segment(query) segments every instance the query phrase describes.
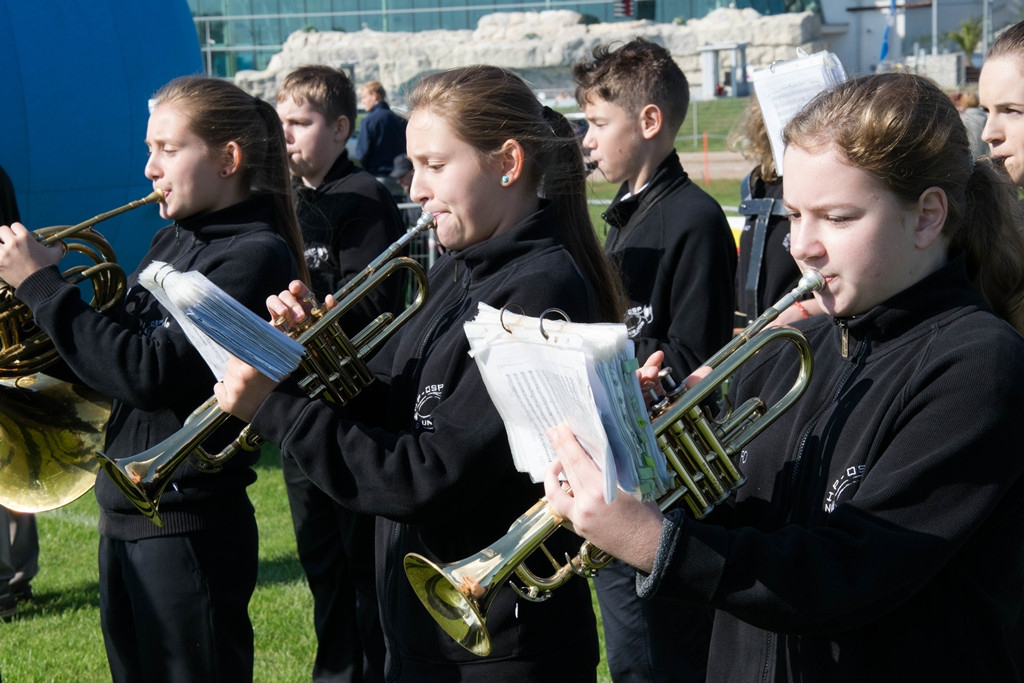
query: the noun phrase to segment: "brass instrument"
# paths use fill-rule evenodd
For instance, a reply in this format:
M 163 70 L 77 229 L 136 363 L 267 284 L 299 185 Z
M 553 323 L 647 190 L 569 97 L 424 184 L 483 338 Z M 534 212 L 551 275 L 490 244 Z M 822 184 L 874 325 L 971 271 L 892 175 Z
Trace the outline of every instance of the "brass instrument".
M 796 288 L 773 305 L 704 364 L 714 369 L 689 390 L 675 389 L 651 408 L 652 427 L 675 478 L 675 486 L 657 502 L 663 511 L 683 500 L 697 519 L 703 518 L 746 480 L 731 459 L 802 396 L 809 380 L 812 364 L 811 349 L 802 334 L 792 327 L 766 328 L 780 313 L 807 293 L 821 289 L 825 282 L 819 273 L 807 271 Z M 561 525 L 571 530 L 571 524 L 557 515 L 543 498 L 513 523 L 508 533 L 491 546 L 463 560 L 439 565 L 420 554 L 408 553 L 403 561 L 407 577 L 418 597 L 440 626 L 465 649 L 479 656 L 487 656 L 492 646 L 484 618 L 499 588 L 515 574 L 525 585 L 510 584 L 525 600 L 543 601 L 575 574 L 590 577 L 614 558 L 585 541 L 577 555 L 561 565 L 544 546 L 544 541 Z M 799 353 L 800 371 L 790 390 L 771 407 L 755 396 L 731 411 L 722 422 L 715 421 L 702 411 L 701 404 L 717 393 L 742 364 L 752 359 L 765 346 L 781 339 L 793 343 Z M 539 577 L 525 567 L 524 561 L 539 549 L 550 561 L 555 571 L 550 577 Z
M 87 388 L 52 378 L 42 372 L 59 358 L 51 339 L 35 325 L 31 311 L 14 296 L 12 287 L 0 279 L 0 505 L 21 512 L 39 512 L 56 508 L 72 502 L 93 487 L 99 466 L 93 455 L 102 447 L 110 406 L 110 400 Z M 99 311 L 105 311 L 124 297 L 126 279 L 108 242 L 92 228 L 98 223 L 130 210 L 162 200 L 164 194 L 158 190 L 142 198 L 73 226 L 54 226 L 33 231 L 37 240 L 47 246 L 62 241 L 66 253 L 78 254 L 93 265 L 73 265 L 62 273 L 64 279 L 74 285 L 87 281 L 91 284 L 91 306 Z
M 39 229 L 33 233 L 41 244 L 48 246 L 63 241 L 65 253 L 79 254 L 92 262 L 91 266 L 75 265 L 63 273 L 64 280 L 76 285 L 86 280 L 90 281 L 92 289 L 91 306 L 99 311 L 105 311 L 124 297 L 126 280 L 124 272 L 117 264 L 113 249 L 103 237 L 91 228 L 98 223 L 143 205 L 163 201 L 163 191 L 156 190 L 145 197 L 72 226 L 56 226 Z M 51 340 L 34 325 L 31 311 L 14 296 L 13 289 L 0 279 L 0 378 L 23 377 L 43 370 L 58 358 Z
M 433 216 L 424 212 L 415 225 L 335 294 L 336 305 L 330 309 L 315 303 L 310 314 L 294 329 L 284 330 L 306 348 L 300 366 L 307 376 L 299 383 L 311 398 L 321 397 L 343 404 L 355 396 L 375 379 L 366 364 L 369 355 L 420 309 L 426 300 L 428 287 L 426 273 L 418 261 L 406 256 L 397 257 L 398 252 L 416 235 L 434 227 Z M 139 511 L 158 525 L 163 526 L 158 512 L 159 498 L 177 467 L 191 455 L 195 455 L 197 468 L 214 472 L 241 450 L 252 451 L 260 447 L 263 440 L 246 425 L 229 445 L 217 453 L 208 453 L 202 444 L 231 416 L 219 407 L 216 397 L 212 396 L 192 413 L 179 431 L 142 453 L 114 460 L 99 452 L 100 465 Z M 417 286 L 414 298 L 397 316 L 390 312 L 380 314 L 351 339 L 340 329 L 339 318 L 383 282 L 402 269 L 410 271 Z M 282 328 L 282 321 L 275 321 L 275 325 Z

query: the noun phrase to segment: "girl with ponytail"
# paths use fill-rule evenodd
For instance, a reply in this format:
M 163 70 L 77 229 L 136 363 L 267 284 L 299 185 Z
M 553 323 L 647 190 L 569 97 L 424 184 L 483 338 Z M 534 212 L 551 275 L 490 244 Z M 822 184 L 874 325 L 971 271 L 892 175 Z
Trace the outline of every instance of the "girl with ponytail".
M 122 303 L 103 314 L 91 308 L 74 285 L 65 282 L 56 266 L 63 250 L 41 246 L 21 224 L 0 227 L 0 275 L 33 312 L 35 321 L 52 339 L 66 366 L 57 370 L 113 399 L 103 452 L 113 460 L 139 453 L 177 432 L 188 415 L 208 398 L 213 374 L 174 319 L 138 281 L 138 273 L 153 261 L 168 262 L 180 271 L 198 271 L 251 310 L 264 310 L 266 297 L 306 272 L 298 226 L 292 206 L 283 132 L 274 108 L 221 79 L 182 77 L 163 86 L 153 97 L 145 143 L 150 151 L 144 173 L 164 195 L 159 213 L 173 223 L 158 231 L 137 270 L 128 278 L 128 291 Z M 94 486 L 100 510 L 99 573 L 100 618 L 112 680 L 118 683 L 133 681 L 252 681 L 254 648 L 248 605 L 256 581 L 258 539 L 255 516 L 245 488 L 255 480 L 256 452 L 233 457 L 220 472 L 209 474 L 188 466 L 178 468 L 160 500 L 161 527 L 140 513 L 103 472 Z M 224 425 L 210 448 L 220 448 L 239 433 L 239 423 Z
M 547 476 L 545 491 L 555 511 L 573 521 L 576 532 L 638 569 L 638 591 L 716 608 L 707 680 L 817 681 L 1020 680 L 1013 661 L 1015 643 L 1008 636 L 1024 603 L 1024 462 L 1019 448 L 1024 390 L 1024 340 L 1021 335 L 1022 246 L 1008 210 L 1009 189 L 983 161 L 974 162 L 964 126 L 949 97 L 925 77 L 895 73 L 856 78 L 818 96 L 786 126 L 784 195 L 791 222 L 791 253 L 800 268 L 820 271 L 826 286 L 814 295 L 827 314 L 796 322 L 812 347 L 815 367 L 799 402 L 746 446 L 739 461 L 747 483 L 705 522 L 688 519 L 680 510 L 663 514 L 621 495 L 611 506 L 603 503 L 595 469 L 564 426 L 552 438 L 560 457 Z M 736 375 L 729 387 L 733 406 L 757 395 L 770 405 L 789 389 L 798 366 L 795 350 L 767 348 Z M 557 483 L 563 471 L 572 487 L 572 498 Z
M 618 281 L 599 245 L 587 212 L 582 148 L 565 118 L 544 107 L 522 78 L 496 66 L 473 66 L 423 77 L 408 97 L 407 154 L 415 169 L 409 196 L 435 217 L 438 241 L 447 249 L 429 273 L 429 295 L 423 309 L 394 335 L 369 363 L 378 381 L 344 407 L 309 399 L 291 379 L 277 387 L 237 360 L 215 392 L 222 407 L 248 421 L 259 434 L 291 453 L 309 478 L 345 507 L 377 516 L 377 593 L 388 658 L 385 676 L 390 681 L 531 680 L 594 681 L 599 660 L 595 619 L 587 583 L 573 580 L 542 604 L 520 600 L 508 585 L 499 588 L 486 618 L 492 646 L 486 659 L 470 653 L 450 638 L 426 611 L 404 573 L 403 558 L 411 551 L 443 563 L 458 560 L 492 544 L 541 494 L 541 487 L 515 468 L 504 426 L 470 354 L 463 323 L 476 317 L 479 303 L 536 316 L 557 307 L 575 322 L 619 322 L 623 313 Z M 305 288 L 297 285 L 268 304 L 272 316 L 302 319 Z M 579 539 L 563 530 L 553 539 L 554 556 L 577 552 Z

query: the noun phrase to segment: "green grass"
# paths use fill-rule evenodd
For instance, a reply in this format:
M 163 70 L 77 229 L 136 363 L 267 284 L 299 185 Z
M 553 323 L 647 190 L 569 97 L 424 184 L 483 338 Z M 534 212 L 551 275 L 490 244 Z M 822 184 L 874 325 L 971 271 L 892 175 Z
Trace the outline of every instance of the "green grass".
M 5 681 L 31 683 L 49 681 L 110 681 L 100 628 L 96 563 L 98 507 L 91 491 L 70 505 L 37 515 L 40 538 L 40 574 L 33 580 L 34 600 L 21 605 L 13 621 L 0 625 L 0 673 Z M 259 579 L 250 607 L 255 634 L 255 681 L 309 681 L 315 646 L 312 624 L 312 601 L 297 556 L 285 489 L 276 452 L 267 449 L 257 466 L 258 481 L 248 490 L 257 511 L 260 532 Z
M 63 508 L 37 514 L 41 549 L 39 573 L 32 583 L 36 599 L 21 605 L 13 621 L 0 624 L 0 678 L 11 683 L 41 683 L 49 681 L 83 683 L 110 681 L 99 621 L 96 557 L 98 509 L 92 492 Z M 260 531 L 259 578 L 249 609 L 255 632 L 255 681 L 271 683 L 308 682 L 316 646 L 312 623 L 312 600 L 297 556 L 280 461 L 275 449 L 266 448 L 256 468 L 259 480 L 248 489 L 256 511 Z M 611 681 L 603 658 L 597 675 L 600 683 Z
M 723 98 L 708 100 L 692 101 L 686 118 L 679 131 L 676 147 L 679 152 L 702 151 L 706 133 L 709 151 L 723 151 L 727 149 L 727 137 L 737 122 L 741 120 L 749 98 Z

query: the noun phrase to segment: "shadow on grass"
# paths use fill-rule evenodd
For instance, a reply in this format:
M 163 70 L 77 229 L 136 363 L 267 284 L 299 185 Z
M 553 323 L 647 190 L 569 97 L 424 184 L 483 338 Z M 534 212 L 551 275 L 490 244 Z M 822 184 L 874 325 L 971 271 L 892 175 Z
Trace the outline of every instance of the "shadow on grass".
M 259 564 L 257 581 L 258 585 L 275 584 L 286 584 L 305 579 L 305 574 L 296 556 L 281 556 L 268 559 L 261 559 Z
M 93 582 L 72 587 L 62 588 L 58 591 L 35 591 L 33 599 L 29 601 L 19 602 L 15 620 L 23 620 L 70 611 L 99 608 L 98 583 Z

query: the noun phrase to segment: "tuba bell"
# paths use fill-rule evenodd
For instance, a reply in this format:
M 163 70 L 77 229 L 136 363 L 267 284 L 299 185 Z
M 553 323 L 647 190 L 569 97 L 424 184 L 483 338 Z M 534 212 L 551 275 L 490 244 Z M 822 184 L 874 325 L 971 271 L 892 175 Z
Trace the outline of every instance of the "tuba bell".
M 110 406 L 110 400 L 83 386 L 58 380 L 42 372 L 59 359 L 52 340 L 34 324 L 31 311 L 14 296 L 14 289 L 0 279 L 0 505 L 20 512 L 39 512 L 56 508 L 71 502 L 92 488 L 99 467 L 94 454 L 102 448 Z M 47 246 L 62 241 L 66 254 L 75 254 L 90 265 L 73 264 L 61 274 L 71 285 L 86 282 L 91 286 L 91 307 L 103 312 L 124 298 L 126 279 L 110 245 L 92 226 L 127 211 L 162 200 L 163 194 L 158 190 L 144 197 L 73 226 L 53 226 L 34 231 L 35 239 Z
M 825 282 L 819 273 L 808 270 L 795 288 L 739 333 L 704 364 L 713 370 L 690 389 L 676 388 L 650 408 L 652 427 L 675 480 L 674 487 L 657 502 L 663 511 L 683 502 L 695 518 L 701 519 L 746 481 L 732 460 L 740 450 L 793 405 L 805 391 L 812 368 L 812 355 L 807 341 L 799 331 L 788 326 L 764 329 L 785 309 L 811 291 L 819 291 Z M 491 646 L 485 616 L 496 594 L 507 581 L 524 600 L 543 601 L 576 574 L 591 577 L 614 558 L 585 540 L 578 554 L 561 565 L 545 547 L 544 542 L 560 525 L 571 529 L 571 524 L 557 515 L 543 498 L 514 522 L 508 533 L 491 546 L 460 561 L 442 564 L 415 553 L 408 553 L 403 561 L 407 577 L 421 602 L 445 632 L 466 649 L 479 656 L 488 656 Z M 799 371 L 790 389 L 772 407 L 756 396 L 735 408 L 720 422 L 709 417 L 701 407 L 707 399 L 720 394 L 728 379 L 767 345 L 784 340 L 795 345 L 800 361 Z M 552 563 L 554 573 L 544 578 L 533 573 L 523 563 L 538 550 Z M 515 573 L 523 586 L 510 580 Z
M 414 236 L 434 227 L 433 215 L 424 212 L 415 225 L 334 294 L 336 305 L 331 309 L 315 304 L 311 313 L 294 329 L 283 329 L 306 349 L 299 367 L 307 374 L 299 383 L 311 398 L 321 398 L 344 404 L 372 382 L 374 378 L 366 364 L 370 355 L 422 307 L 426 300 L 428 285 L 425 271 L 420 263 L 410 257 L 397 255 Z M 262 446 L 262 439 L 246 425 L 234 440 L 218 453 L 207 453 L 203 443 L 231 416 L 220 408 L 215 397 L 211 397 L 194 411 L 176 433 L 142 453 L 114 460 L 99 452 L 100 465 L 137 509 L 157 525 L 163 525 L 158 510 L 160 496 L 178 467 L 191 456 L 195 456 L 195 466 L 204 471 L 216 472 L 227 460 L 242 451 L 252 451 Z M 402 270 L 408 270 L 416 284 L 415 294 L 405 309 L 397 313 L 383 312 L 350 339 L 339 325 L 340 317 L 387 279 Z M 275 321 L 275 326 L 282 327 L 282 321 Z

